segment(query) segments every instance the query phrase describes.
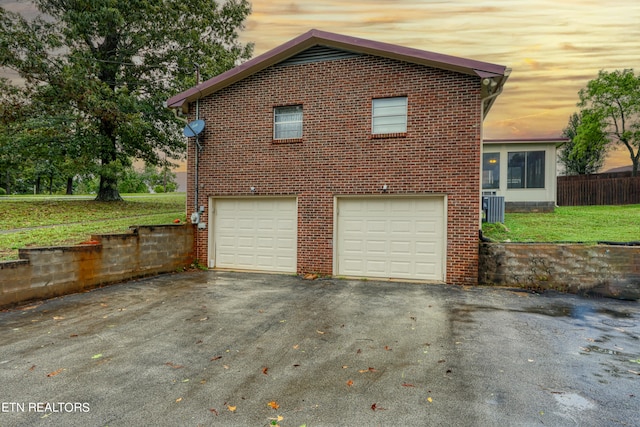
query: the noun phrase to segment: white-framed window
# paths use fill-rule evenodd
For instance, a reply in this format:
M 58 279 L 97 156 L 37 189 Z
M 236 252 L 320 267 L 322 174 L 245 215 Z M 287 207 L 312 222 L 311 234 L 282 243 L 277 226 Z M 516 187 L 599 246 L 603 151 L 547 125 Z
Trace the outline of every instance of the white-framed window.
M 393 97 L 391 98 L 380 98 L 372 100 L 372 134 L 382 134 L 407 133 L 407 97 Z
M 303 132 L 303 112 L 302 105 L 294 105 L 290 106 L 274 107 L 274 116 L 273 139 L 297 139 L 302 138 Z

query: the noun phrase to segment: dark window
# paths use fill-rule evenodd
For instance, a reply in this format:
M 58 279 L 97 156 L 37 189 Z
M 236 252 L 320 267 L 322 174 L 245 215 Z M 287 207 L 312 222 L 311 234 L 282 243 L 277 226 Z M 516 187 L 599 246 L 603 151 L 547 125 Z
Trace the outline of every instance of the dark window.
M 545 182 L 545 151 L 532 151 L 530 152 L 509 152 L 508 157 L 507 188 L 544 188 Z

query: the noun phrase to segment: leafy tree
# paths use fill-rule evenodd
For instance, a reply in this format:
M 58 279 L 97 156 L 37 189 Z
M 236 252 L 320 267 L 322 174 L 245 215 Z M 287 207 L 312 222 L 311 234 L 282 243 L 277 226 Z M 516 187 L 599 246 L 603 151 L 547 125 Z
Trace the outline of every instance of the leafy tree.
M 59 162 L 60 173 L 70 174 L 63 167 L 69 159 L 82 159 L 83 164 L 95 167 L 100 178 L 97 200 L 121 200 L 116 184 L 125 167 L 129 166 L 133 157 L 152 165 L 160 164 L 162 159 L 179 160 L 184 154 L 184 141 L 180 133 L 183 123 L 164 107 L 162 102 L 172 94 L 192 86 L 195 82 L 194 68 L 196 64 L 204 78 L 212 77 L 234 66 L 238 61 L 251 57 L 252 45 L 239 44 L 237 31 L 242 28 L 250 10 L 249 0 L 159 0 L 150 2 L 146 0 L 34 0 L 39 11 L 45 15 L 29 21 L 0 7 L 0 65 L 17 71 L 26 83 L 24 91 L 32 105 L 28 119 L 22 120 L 17 128 L 25 143 L 37 134 L 39 143 L 53 134 L 61 150 L 54 154 L 67 156 Z
M 600 123 L 591 119 L 589 110 L 584 110 L 579 113 L 574 113 L 569 119 L 568 126 L 564 129 L 563 135 L 570 140 L 563 145 L 559 153 L 559 160 L 564 165 L 566 174 L 570 175 L 591 174 L 596 173 L 600 170 L 604 163 L 607 149 L 607 140 L 606 135 L 602 130 Z M 585 116 L 584 123 L 596 123 L 598 126 L 581 126 Z
M 640 76 L 636 76 L 631 68 L 609 72 L 601 70 L 597 78 L 589 81 L 586 87 L 579 91 L 580 101 L 577 105 L 587 112 L 583 115 L 581 123 L 578 127 L 578 137 L 577 145 L 585 147 L 591 142 L 591 137 L 600 132 L 604 133 L 609 144 L 621 144 L 627 148 L 633 165 L 633 176 L 637 175 L 640 159 Z

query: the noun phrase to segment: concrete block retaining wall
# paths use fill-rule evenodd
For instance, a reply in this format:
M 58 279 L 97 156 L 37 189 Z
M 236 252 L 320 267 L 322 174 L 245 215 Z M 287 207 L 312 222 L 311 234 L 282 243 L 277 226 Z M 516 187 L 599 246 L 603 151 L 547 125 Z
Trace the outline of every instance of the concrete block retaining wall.
M 43 299 L 81 291 L 101 285 L 119 282 L 139 277 L 175 271 L 189 266 L 194 260 L 194 231 L 191 225 L 132 226 L 128 234 L 94 235 L 89 242 L 75 246 L 28 248 L 19 250 L 19 260 L 0 262 L 0 307 L 35 299 Z
M 640 300 L 640 246 L 533 243 L 482 243 L 480 247 L 480 255 L 479 284 L 511 286 L 535 290 L 556 290 L 577 294 L 594 295 L 633 300 Z

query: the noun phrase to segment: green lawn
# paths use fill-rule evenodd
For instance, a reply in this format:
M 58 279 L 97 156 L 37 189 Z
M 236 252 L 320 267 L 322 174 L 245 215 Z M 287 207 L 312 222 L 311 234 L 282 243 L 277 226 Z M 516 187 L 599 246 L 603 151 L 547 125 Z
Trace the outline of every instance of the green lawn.
M 131 225 L 153 225 L 174 223 L 175 218 L 185 222 L 185 193 L 167 193 L 169 194 L 146 195 L 137 194 L 123 195 L 124 202 L 97 202 L 79 197 L 50 197 L 36 196 L 14 197 L 0 197 L 0 260 L 17 259 L 17 249 L 31 246 L 50 246 L 76 244 L 89 239 L 92 234 L 126 233 Z
M 93 234 L 126 233 L 131 225 L 152 225 L 172 223 L 176 218 L 185 221 L 185 193 L 171 193 L 156 195 L 123 195 L 125 202 L 104 203 L 78 197 L 60 197 L 54 198 L 39 196 L 11 197 L 0 197 L 0 260 L 17 259 L 17 249 L 32 246 L 49 246 L 75 244 L 86 240 Z M 582 242 L 615 241 L 619 242 L 640 241 L 640 205 L 616 206 L 558 207 L 554 213 L 505 214 L 505 224 L 483 224 L 483 235 L 497 241 L 528 242 Z
M 483 224 L 483 235 L 497 241 L 526 242 L 589 242 L 608 241 L 623 242 L 640 241 L 640 205 L 626 205 L 622 206 L 597 206 L 557 207 L 554 213 L 506 213 L 504 224 Z

